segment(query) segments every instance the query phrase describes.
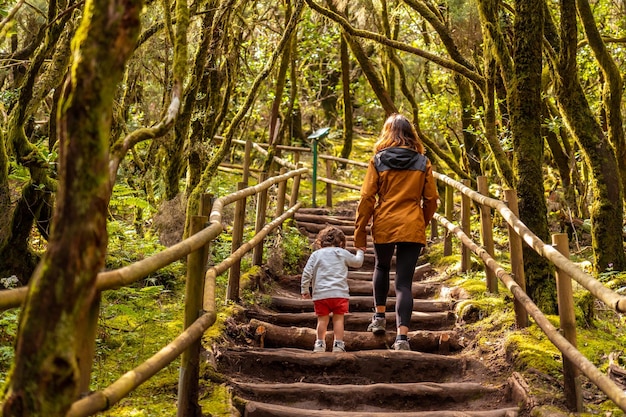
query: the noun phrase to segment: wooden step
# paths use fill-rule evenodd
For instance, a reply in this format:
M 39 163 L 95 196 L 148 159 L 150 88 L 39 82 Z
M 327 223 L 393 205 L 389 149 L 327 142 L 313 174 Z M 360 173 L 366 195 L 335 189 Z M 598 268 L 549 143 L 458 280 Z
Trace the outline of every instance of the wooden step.
M 502 387 L 489 386 L 468 382 L 440 383 L 425 382 L 421 383 L 386 384 L 370 384 L 366 385 L 346 384 L 341 385 L 313 384 L 298 382 L 290 384 L 273 383 L 250 383 L 233 381 L 236 395 L 244 398 L 248 401 L 257 401 L 299 408 L 304 408 L 309 403 L 313 401 L 321 408 L 330 409 L 334 411 L 352 411 L 393 406 L 397 407 L 401 405 L 404 410 L 423 411 L 441 408 L 444 401 L 448 410 L 455 410 L 472 402 L 477 407 L 485 407 L 487 402 L 493 404 L 502 399 Z M 458 404 L 465 401 L 467 404 Z
M 372 350 L 338 353 L 327 352 L 321 353 L 290 348 L 267 349 L 251 348 L 233 348 L 220 352 L 217 358 L 217 367 L 218 371 L 233 378 L 270 382 L 291 383 L 301 382 L 312 383 L 357 384 L 425 382 L 449 382 L 459 380 L 463 376 L 467 363 L 463 357 L 442 355 L 412 351 Z
M 283 312 L 305 312 L 314 311 L 313 307 L 313 303 L 310 299 L 306 299 L 276 296 L 272 296 L 270 306 L 276 310 Z M 413 301 L 413 311 L 430 312 L 436 312 L 449 311 L 453 309 L 455 302 L 450 300 L 445 301 L 435 300 L 420 300 L 418 299 Z M 350 296 L 349 306 L 350 312 L 357 312 L 374 311 L 374 301 L 372 296 Z M 395 310 L 395 297 L 388 297 L 386 307 L 388 312 Z
M 491 410 L 467 411 L 446 410 L 440 411 L 409 411 L 405 412 L 391 411 L 344 411 L 316 410 L 306 409 L 254 402 L 249 402 L 246 404 L 244 417 L 516 417 L 519 413 L 519 408 L 515 407 Z
M 424 283 L 414 282 L 412 285 L 412 292 L 413 298 L 421 299 L 438 296 L 442 287 L 440 283 L 433 282 L 429 283 Z M 361 279 L 348 279 L 349 290 L 351 295 L 360 296 L 373 294 L 372 282 Z M 301 292 L 301 276 L 299 275 L 280 278 L 278 282 L 282 289 L 290 291 L 296 296 Z M 394 281 L 390 281 L 388 296 L 392 297 L 396 296 Z
M 293 326 L 285 327 L 258 320 L 253 318 L 249 324 L 249 333 L 255 335 L 257 346 L 270 348 L 283 347 L 296 348 L 311 351 L 316 338 L 315 326 L 307 327 L 299 327 Z M 462 341 L 454 330 L 441 330 L 437 331 L 419 330 L 408 332 L 409 342 L 412 351 L 444 354 L 453 351 L 459 351 L 463 348 Z M 383 349 L 390 349 L 395 340 L 396 330 L 387 331 L 384 335 L 375 335 L 371 332 L 367 332 L 366 327 L 361 331 L 344 331 L 344 340 L 347 352 Z M 327 350 L 331 350 L 333 339 L 333 333 L 330 329 L 326 335 Z
M 412 285 L 412 296 L 416 299 L 422 299 L 432 297 L 436 297 L 439 293 L 442 285 L 435 283 L 418 283 L 414 282 Z M 355 296 L 364 295 L 373 295 L 373 286 L 372 282 L 361 280 L 355 280 L 349 279 L 348 283 L 350 290 L 350 294 Z M 395 281 L 390 281 L 388 296 L 392 297 L 396 297 L 395 285 Z
M 413 276 L 413 281 L 421 281 L 433 274 L 433 269 L 431 263 L 427 263 L 416 266 Z M 352 279 L 367 280 L 371 281 L 373 274 L 373 270 L 366 270 L 361 269 L 357 270 L 349 270 L 348 274 L 348 278 Z M 394 279 L 396 274 L 395 270 L 390 270 L 390 279 Z
M 262 309 L 246 310 L 246 316 L 250 319 L 255 319 L 277 325 L 282 326 L 292 326 L 316 328 L 317 318 L 314 312 L 290 313 L 278 313 L 271 311 Z M 437 312 L 417 312 L 413 311 L 411 317 L 411 324 L 410 328 L 414 330 L 441 330 L 450 329 L 454 327 L 457 318 L 455 313 L 451 311 Z M 372 312 L 351 312 L 344 315 L 344 325 L 346 330 L 355 331 L 364 331 L 372 320 Z M 390 312 L 386 318 L 387 329 L 393 331 L 396 327 L 396 315 Z M 332 319 L 329 328 L 332 329 Z
M 312 214 L 306 213 L 296 212 L 294 216 L 295 220 L 299 223 L 301 222 L 308 223 L 320 224 L 325 226 L 327 225 L 331 225 L 335 226 L 339 225 L 346 226 L 354 226 L 355 220 L 353 217 L 338 216 L 332 215 L 322 215 Z

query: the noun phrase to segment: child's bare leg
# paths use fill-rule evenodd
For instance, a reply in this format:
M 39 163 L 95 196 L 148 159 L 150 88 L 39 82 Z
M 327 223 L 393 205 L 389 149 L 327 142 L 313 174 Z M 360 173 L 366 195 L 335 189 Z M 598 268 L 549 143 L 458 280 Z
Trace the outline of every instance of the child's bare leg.
M 327 316 L 318 316 L 317 321 L 317 326 L 316 331 L 318 340 L 324 340 L 325 342 L 325 338 L 330 318 L 329 315 L 325 315 Z
M 337 314 L 333 313 L 333 326 L 334 340 L 344 341 L 344 315 L 342 314 Z

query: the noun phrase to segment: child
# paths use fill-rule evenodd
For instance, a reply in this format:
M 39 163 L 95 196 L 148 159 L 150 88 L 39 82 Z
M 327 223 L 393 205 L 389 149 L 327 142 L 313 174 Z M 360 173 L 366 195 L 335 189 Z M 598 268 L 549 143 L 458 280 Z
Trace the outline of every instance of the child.
M 334 337 L 333 352 L 345 352 L 344 333 L 344 315 L 349 309 L 349 289 L 347 279 L 348 267 L 358 268 L 363 264 L 364 256 L 363 250 L 359 249 L 355 255 L 345 249 L 346 239 L 344 233 L 336 227 L 328 226 L 319 232 L 314 243 L 314 251 L 309 258 L 303 270 L 301 282 L 301 293 L 303 298 L 307 299 L 312 298 L 317 319 L 317 338 L 315 342 L 313 352 L 326 352 L 325 338 L 331 312 L 333 316 L 333 329 Z M 312 288 L 312 296 L 309 290 L 309 284 Z

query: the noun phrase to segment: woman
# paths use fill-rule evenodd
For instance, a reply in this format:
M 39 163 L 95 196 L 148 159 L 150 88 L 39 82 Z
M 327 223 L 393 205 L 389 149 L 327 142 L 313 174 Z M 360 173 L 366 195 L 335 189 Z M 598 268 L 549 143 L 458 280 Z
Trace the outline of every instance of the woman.
M 397 350 L 410 350 L 408 332 L 413 306 L 412 281 L 419 254 L 427 242 L 425 230 L 438 206 L 438 195 L 430 161 L 424 154 L 425 150 L 412 123 L 401 114 L 392 114 L 385 122 L 379 138 L 374 147 L 375 154 L 370 161 L 361 191 L 361 197 L 357 210 L 354 239 L 354 246 L 364 251 L 367 243 L 367 224 L 372 220 L 371 230 L 376 258 L 373 279 L 373 292 L 375 304 L 375 313 L 367 330 L 377 334 L 384 334 L 386 326 L 385 313 L 387 296 L 389 288 L 389 275 L 392 256 L 396 250 L 396 307 L 397 336 L 393 348 Z

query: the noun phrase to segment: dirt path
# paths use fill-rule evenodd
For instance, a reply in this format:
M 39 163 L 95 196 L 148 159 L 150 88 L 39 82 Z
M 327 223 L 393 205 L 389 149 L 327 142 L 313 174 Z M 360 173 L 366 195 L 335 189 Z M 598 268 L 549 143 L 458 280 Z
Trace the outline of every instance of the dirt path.
M 518 405 L 515 379 L 508 375 L 496 375 L 479 360 L 463 352 L 467 342 L 459 331 L 454 310 L 454 300 L 443 296 L 442 283 L 428 264 L 418 266 L 414 275 L 413 292 L 415 299 L 410 336 L 411 351 L 390 351 L 395 335 L 394 292 L 391 284 L 386 334 L 377 336 L 365 331 L 372 315 L 371 278 L 373 266 L 373 251 L 368 247 L 365 264 L 360 270 L 350 272 L 350 311 L 345 320 L 346 353 L 312 353 L 316 322 L 311 301 L 300 299 L 300 276 L 286 276 L 279 279 L 271 296 L 269 307 L 248 309 L 238 325 L 247 333 L 247 342 L 221 348 L 217 360 L 217 370 L 226 377 L 236 396 L 241 416 L 259 417 L 338 416 L 384 417 L 389 416 L 519 416 L 524 415 Z M 331 215 L 319 209 L 297 214 L 298 228 L 312 238 L 327 222 L 343 227 L 347 236 L 351 236 L 353 220 L 350 216 Z M 332 346 L 332 329 L 327 336 L 326 345 Z M 354 250 L 349 240 L 347 249 Z

